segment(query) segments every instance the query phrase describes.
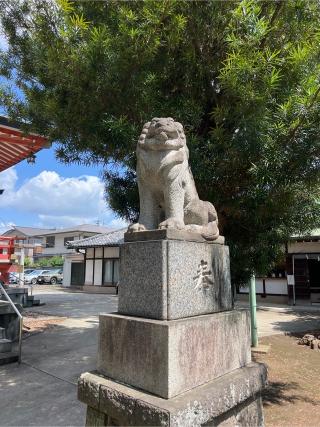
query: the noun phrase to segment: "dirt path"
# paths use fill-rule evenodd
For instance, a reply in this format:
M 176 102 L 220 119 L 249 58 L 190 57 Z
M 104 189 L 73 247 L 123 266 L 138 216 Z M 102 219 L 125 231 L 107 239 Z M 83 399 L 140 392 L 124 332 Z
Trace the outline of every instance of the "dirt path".
M 271 344 L 271 351 L 266 355 L 258 355 L 255 360 L 267 364 L 269 384 L 263 396 L 264 400 L 265 422 L 266 427 L 320 427 L 320 421 L 319 415 L 320 405 L 320 351 L 311 350 L 310 347 L 299 345 L 297 344 L 298 338 L 293 336 L 276 335 L 260 339 L 261 344 Z

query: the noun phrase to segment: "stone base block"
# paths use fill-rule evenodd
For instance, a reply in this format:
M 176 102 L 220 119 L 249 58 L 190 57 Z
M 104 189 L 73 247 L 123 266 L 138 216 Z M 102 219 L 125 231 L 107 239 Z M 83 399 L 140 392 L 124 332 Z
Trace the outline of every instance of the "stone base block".
M 201 234 L 184 230 L 170 229 L 155 229 L 153 230 L 142 231 L 136 232 L 126 232 L 124 235 L 124 241 L 127 242 L 145 241 L 156 240 L 180 240 L 194 242 L 207 242 L 217 244 L 224 244 L 225 240 L 224 236 L 220 236 L 213 241 L 209 241 L 204 238 Z
M 217 243 L 200 242 L 179 240 L 167 240 L 152 240 L 124 243 L 120 249 L 120 272 L 121 282 L 119 288 L 119 302 L 118 311 L 122 314 L 164 320 L 170 320 L 233 309 L 233 303 L 230 276 L 229 250 L 227 246 Z M 156 234 L 155 239 L 159 233 L 155 232 L 145 232 L 151 235 Z M 130 237 L 144 232 L 130 233 Z M 157 230 L 161 233 L 166 230 Z
M 247 366 L 236 370 L 210 382 L 169 400 L 163 399 L 115 382 L 95 372 L 83 374 L 79 379 L 78 390 L 78 399 L 88 406 L 86 426 L 146 426 L 179 427 L 232 427 L 262 427 L 264 423 L 260 393 L 266 382 L 266 367 L 261 364 L 251 363 Z
M 98 371 L 110 378 L 120 382 L 125 383 L 165 398 L 170 398 L 212 380 L 238 368 L 245 366 L 251 361 L 250 342 L 250 321 L 248 309 L 231 311 L 170 321 L 162 321 L 125 316 L 114 314 L 100 315 L 100 337 L 98 355 Z

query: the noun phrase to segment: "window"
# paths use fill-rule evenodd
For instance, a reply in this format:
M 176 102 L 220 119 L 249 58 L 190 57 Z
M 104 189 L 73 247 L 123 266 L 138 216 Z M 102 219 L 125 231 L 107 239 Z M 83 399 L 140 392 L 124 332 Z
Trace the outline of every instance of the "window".
M 55 236 L 47 236 L 46 239 L 46 248 L 53 248 L 55 245 Z
M 73 241 L 74 239 L 74 237 L 72 236 L 70 237 L 65 237 L 64 240 L 64 245 L 65 247 L 68 241 Z
M 119 259 L 107 259 L 105 260 L 104 261 L 104 271 L 103 284 L 106 285 L 114 285 L 118 283 L 119 279 Z

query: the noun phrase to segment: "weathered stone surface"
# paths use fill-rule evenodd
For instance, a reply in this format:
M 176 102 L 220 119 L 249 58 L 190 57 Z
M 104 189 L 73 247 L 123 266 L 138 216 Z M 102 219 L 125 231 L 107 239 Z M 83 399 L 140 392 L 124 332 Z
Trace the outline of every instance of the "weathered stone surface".
M 152 240 L 181 240 L 193 242 L 206 242 L 206 240 L 201 234 L 185 230 L 167 229 L 156 229 L 154 230 L 140 231 L 133 233 L 128 232 L 124 234 L 124 241 L 127 242 L 145 241 Z M 222 236 L 220 236 L 213 241 L 207 243 L 218 244 L 224 244 L 226 239 Z
M 151 122 L 145 123 L 137 145 L 137 177 L 139 190 L 140 206 L 139 223 L 130 225 L 128 231 L 133 232 L 156 229 L 170 229 L 187 230 L 199 233 L 208 240 L 215 240 L 219 235 L 217 214 L 213 205 L 209 202 L 200 200 L 196 188 L 188 161 L 189 157 L 189 151 L 186 144 L 186 139 L 182 125 L 171 118 L 153 118 Z
M 121 246 L 120 253 L 120 272 L 121 282 L 119 288 L 119 305 L 118 310 L 121 314 L 165 320 L 184 318 L 203 314 L 229 310 L 233 307 L 232 293 L 230 279 L 229 251 L 227 246 L 223 245 L 176 240 L 155 240 L 150 241 L 126 243 Z
M 232 427 L 236 426 L 251 427 L 259 427 L 264 425 L 263 409 L 261 397 L 254 396 L 248 399 L 244 402 L 240 404 L 218 417 L 214 418 L 208 422 L 202 425 L 202 427 Z
M 109 425 L 108 421 L 108 417 L 105 413 L 100 412 L 95 409 L 88 406 L 87 410 L 86 419 L 86 426 L 89 427 L 103 427 Z
M 95 409 L 99 409 L 99 398 L 100 388 L 99 384 L 93 381 L 85 381 L 82 375 L 78 381 L 78 399 L 81 401 L 86 401 L 87 404 L 90 408 Z
M 97 373 L 86 373 L 82 375 L 80 381 L 92 384 L 86 388 L 94 390 L 99 386 L 99 413 L 109 415 L 116 425 L 141 426 L 186 427 L 215 426 L 224 427 L 229 426 L 254 427 L 263 426 L 263 420 L 260 393 L 266 382 L 266 367 L 261 364 L 251 363 L 245 367 L 238 369 L 212 381 L 171 399 L 167 400 L 115 382 Z M 83 403 L 88 404 L 87 398 L 81 398 Z
M 249 312 L 244 309 L 225 312 L 172 321 L 163 321 L 131 317 L 114 314 L 100 315 L 100 336 L 98 356 L 98 371 L 107 376 L 116 380 L 166 398 L 170 398 L 214 379 L 249 363 L 251 359 L 250 344 L 250 331 Z

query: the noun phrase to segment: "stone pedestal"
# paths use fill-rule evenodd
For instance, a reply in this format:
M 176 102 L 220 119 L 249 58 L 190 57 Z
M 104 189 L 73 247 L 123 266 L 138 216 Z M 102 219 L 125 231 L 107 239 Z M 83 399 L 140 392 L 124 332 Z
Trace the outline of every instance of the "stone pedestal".
M 133 386 L 165 398 L 170 398 L 210 381 L 238 368 L 246 366 L 251 360 L 250 343 L 249 314 L 247 310 L 235 310 L 226 312 L 171 321 L 162 321 L 123 316 L 115 314 L 100 316 L 100 338 L 98 356 L 98 371 L 110 378 Z
M 86 373 L 80 377 L 78 391 L 78 399 L 88 406 L 86 426 L 142 426 L 185 427 L 216 426 L 227 427 L 231 426 L 250 427 L 263 426 L 263 417 L 260 392 L 266 381 L 266 369 L 263 364 L 250 363 L 244 368 L 235 370 L 219 378 L 171 399 L 164 399 L 109 379 L 96 372 Z
M 121 246 L 120 252 L 121 260 L 120 268 L 121 286 L 119 286 L 119 313 L 134 316 L 138 316 L 163 320 L 172 320 L 232 309 L 233 305 L 231 291 L 229 252 L 228 247 L 222 244 L 180 240 L 165 239 L 161 240 L 138 241 L 127 243 Z M 183 232 L 182 236 L 186 237 L 191 234 Z M 174 237 L 180 236 L 177 231 Z
M 263 426 L 263 420 L 260 393 L 265 383 L 266 373 L 264 366 L 252 363 L 250 347 L 250 321 L 248 310 L 233 310 L 230 280 L 229 254 L 222 238 L 216 243 L 205 242 L 202 237 L 191 233 L 168 230 L 161 230 L 153 232 L 138 232 L 126 236 L 120 252 L 119 313 L 100 315 L 100 331 L 97 372 L 84 374 L 79 381 L 79 399 L 88 405 L 87 426 L 125 425 L 196 426 Z

